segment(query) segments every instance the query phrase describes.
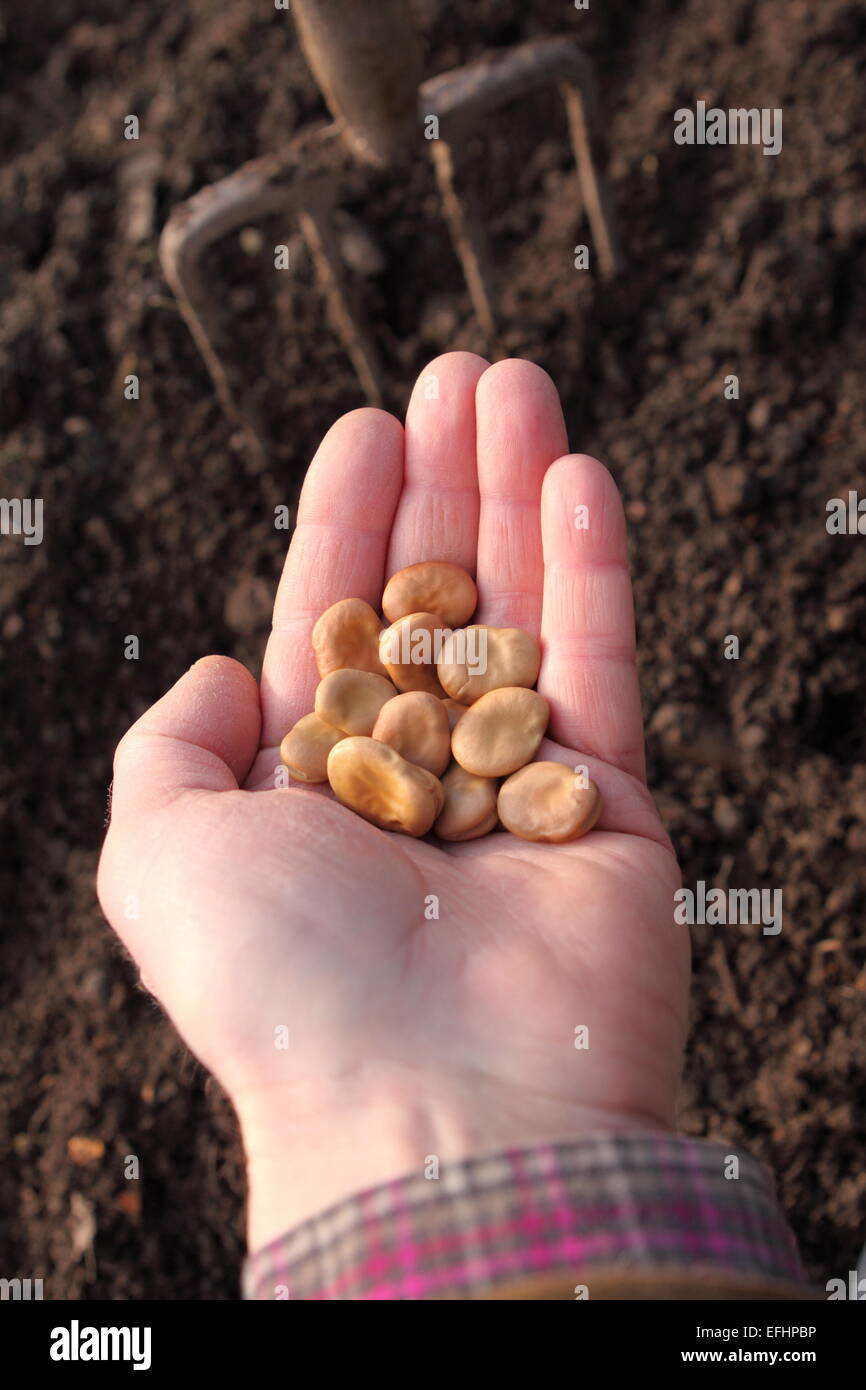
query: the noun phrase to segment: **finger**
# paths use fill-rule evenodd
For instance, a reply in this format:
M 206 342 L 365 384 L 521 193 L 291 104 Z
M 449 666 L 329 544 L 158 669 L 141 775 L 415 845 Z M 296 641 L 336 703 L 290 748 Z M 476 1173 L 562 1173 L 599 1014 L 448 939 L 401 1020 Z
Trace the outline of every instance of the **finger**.
M 327 607 L 343 597 L 362 597 L 377 608 L 383 587 L 386 550 L 402 482 L 403 430 L 396 418 L 382 411 L 366 407 L 343 416 L 331 428 L 319 448 L 304 480 L 296 525 L 276 597 L 272 631 L 266 650 L 262 675 L 263 745 L 276 746 L 294 722 L 312 709 L 318 676 L 310 641 L 313 624 Z
M 475 393 L 477 382 L 489 365 L 483 358 L 467 352 L 453 352 L 434 359 L 418 377 L 406 415 L 404 482 L 392 532 L 387 565 L 388 577 L 402 567 L 427 559 L 445 560 L 462 566 L 474 575 L 476 566 L 479 502 L 476 457 Z
M 254 677 L 238 662 L 223 656 L 208 656 L 195 663 L 166 694 L 134 724 L 121 741 L 115 753 L 111 808 L 111 830 L 132 822 L 136 825 L 188 790 L 226 791 L 235 789 L 245 779 L 258 749 L 261 724 L 259 693 Z
M 628 562 L 626 524 L 619 492 L 605 466 L 584 454 L 561 457 L 549 470 L 544 481 L 541 510 L 544 551 L 544 596 L 541 634 L 543 655 L 538 687 L 551 704 L 550 735 L 567 746 L 591 753 L 642 780 L 646 779 L 642 716 L 637 668 L 632 588 Z
M 478 544 L 479 621 L 495 626 L 519 626 L 537 635 L 540 629 L 543 568 L 539 507 L 543 477 L 549 465 L 567 449 L 567 438 L 558 394 L 548 374 L 530 362 L 513 358 L 493 365 L 480 379 L 476 394 L 478 472 L 481 503 Z

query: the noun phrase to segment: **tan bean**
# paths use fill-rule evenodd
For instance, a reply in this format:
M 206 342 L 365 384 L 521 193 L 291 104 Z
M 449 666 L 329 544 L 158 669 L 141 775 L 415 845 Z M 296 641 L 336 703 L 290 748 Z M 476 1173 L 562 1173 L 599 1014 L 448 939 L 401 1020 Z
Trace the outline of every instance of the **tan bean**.
M 444 641 L 450 629 L 444 627 L 441 619 L 429 612 L 417 611 L 402 617 L 381 633 L 379 644 L 379 656 L 389 677 L 400 691 L 424 691 L 442 698 L 445 694 L 436 676 L 435 659 L 439 645 Z
M 483 625 L 472 625 L 455 633 L 443 647 L 442 657 L 437 665 L 437 677 L 448 695 L 463 704 L 470 705 L 483 695 L 494 689 L 517 686 L 530 688 L 534 685 L 539 673 L 541 656 L 539 645 L 529 633 L 517 628 L 496 628 Z
M 301 717 L 283 739 L 280 746 L 280 759 L 293 777 L 306 783 L 320 783 L 327 781 L 327 758 L 331 748 L 345 737 L 343 731 L 324 722 L 315 712 Z
M 473 614 L 477 601 L 477 588 L 470 575 L 459 566 L 448 562 L 424 561 L 409 566 L 395 573 L 388 582 L 382 597 L 382 610 L 390 624 L 414 612 L 424 611 L 436 614 L 444 627 L 463 626 Z
M 408 761 L 438 776 L 445 770 L 450 759 L 450 731 L 447 712 L 441 699 L 424 691 L 410 691 L 395 696 L 381 708 L 372 732 L 373 738 L 392 747 Z
M 397 695 L 392 683 L 384 677 L 365 670 L 338 669 L 327 674 L 318 685 L 315 697 L 315 713 L 325 722 L 349 735 L 371 735 L 380 711 L 385 704 Z
M 335 745 L 328 758 L 328 780 L 339 801 L 380 828 L 418 837 L 428 832 L 445 803 L 442 785 L 429 771 L 408 762 L 394 749 L 371 738 L 350 736 Z
M 521 768 L 503 783 L 498 796 L 498 815 L 504 826 L 515 835 L 526 840 L 549 843 L 564 843 L 584 836 L 596 823 L 603 807 L 598 786 L 588 778 L 588 786 L 582 786 L 580 777 L 568 765 L 551 761 L 540 761 Z
M 312 644 L 319 673 L 323 677 L 334 670 L 345 669 L 369 671 L 383 677 L 388 675 L 378 657 L 378 638 L 382 625 L 378 616 L 369 604 L 358 598 L 341 599 L 326 609 L 314 625 L 312 632 Z
M 480 696 L 460 719 L 452 734 L 452 754 L 466 771 L 482 777 L 505 776 L 521 768 L 532 759 L 545 733 L 549 716 L 549 704 L 538 692 L 521 687 L 509 687 L 493 690 Z
M 450 697 L 447 697 L 441 701 L 446 711 L 450 729 L 452 732 L 457 722 L 467 710 L 468 706 L 460 703 Z
M 466 841 L 480 837 L 495 829 L 498 820 L 497 803 L 498 780 L 474 776 L 454 761 L 442 778 L 445 801 L 443 809 L 434 824 L 433 831 L 439 838 L 449 841 Z

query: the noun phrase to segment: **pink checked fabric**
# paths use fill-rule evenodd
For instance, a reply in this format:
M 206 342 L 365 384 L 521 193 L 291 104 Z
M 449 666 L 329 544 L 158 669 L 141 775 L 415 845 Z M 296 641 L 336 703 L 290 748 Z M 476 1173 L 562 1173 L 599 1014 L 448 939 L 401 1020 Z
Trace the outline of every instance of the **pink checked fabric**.
M 575 1285 L 591 1286 L 593 1269 L 702 1271 L 711 1276 L 800 1284 L 804 1279 L 794 1240 L 778 1205 L 769 1173 L 754 1159 L 723 1144 L 651 1134 L 596 1135 L 580 1141 L 510 1152 L 441 1166 L 438 1180 L 415 1174 L 351 1197 L 268 1245 L 246 1260 L 243 1295 L 250 1299 L 425 1299 L 494 1297 L 496 1287 L 531 1275 L 561 1273 Z M 732 1156 L 738 1158 L 739 1176 L 730 1177 Z

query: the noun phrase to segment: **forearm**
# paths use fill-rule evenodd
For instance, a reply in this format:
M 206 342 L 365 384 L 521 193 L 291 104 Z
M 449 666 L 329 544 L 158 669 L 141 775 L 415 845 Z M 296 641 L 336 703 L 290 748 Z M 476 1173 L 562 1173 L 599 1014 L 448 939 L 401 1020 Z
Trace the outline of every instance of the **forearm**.
M 378 1299 L 621 1298 L 810 1298 L 792 1235 L 777 1204 L 770 1175 L 753 1158 L 722 1145 L 652 1133 L 596 1134 L 576 1142 L 518 1150 L 442 1166 L 438 1178 L 415 1173 L 344 1200 L 250 1255 L 245 1272 L 245 1295 L 250 1298 Z

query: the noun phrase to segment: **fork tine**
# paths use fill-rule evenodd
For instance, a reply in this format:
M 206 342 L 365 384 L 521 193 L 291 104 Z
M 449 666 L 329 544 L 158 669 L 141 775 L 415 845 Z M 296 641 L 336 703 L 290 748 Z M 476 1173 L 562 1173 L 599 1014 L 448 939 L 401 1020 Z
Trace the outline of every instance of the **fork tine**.
M 441 139 L 432 143 L 433 163 L 445 214 L 456 253 L 461 263 L 466 283 L 477 319 L 489 346 L 494 343 L 496 336 L 494 309 L 495 296 L 493 287 L 492 262 L 480 221 L 468 199 L 468 191 L 461 196 L 457 190 L 452 149 L 449 143 Z
M 326 194 L 309 196 L 298 210 L 299 225 L 312 257 L 316 273 L 334 326 L 353 364 L 361 385 L 371 405 L 382 406 L 385 394 L 384 376 L 364 318 L 349 289 L 342 256 L 333 228 L 333 202 Z
M 569 37 L 529 42 L 485 57 L 424 82 L 419 89 L 418 115 L 423 125 L 431 114 L 439 119 L 439 138 L 431 142 L 434 164 L 453 241 L 479 321 L 489 337 L 494 329 L 494 301 L 491 270 L 479 219 L 467 204 L 468 192 L 458 196 L 454 172 L 454 148 L 484 114 L 537 89 L 554 84 L 560 87 L 565 104 L 581 193 L 597 250 L 600 272 L 606 278 L 617 271 L 618 257 L 613 219 L 604 181 L 595 163 L 593 134 L 597 130 L 593 74 L 588 59 Z
M 229 344 L 213 290 L 202 278 L 201 261 L 209 246 L 238 227 L 275 213 L 294 212 L 310 250 L 318 279 L 335 326 L 371 404 L 381 405 L 384 393 L 383 374 L 365 322 L 350 294 L 333 225 L 334 194 L 341 165 L 327 162 L 342 159 L 329 128 L 282 158 L 270 157 L 255 160 L 199 192 L 172 212 L 160 238 L 159 251 L 161 265 L 212 379 L 219 400 L 227 415 L 241 426 L 258 467 L 266 462 L 265 434 L 257 418 L 256 404 L 244 379 L 238 356 Z
M 208 247 L 235 228 L 273 212 L 285 210 L 293 201 L 292 180 L 285 181 L 285 170 L 278 160 L 266 158 L 248 163 L 224 179 L 204 188 L 172 211 L 160 237 L 159 256 L 163 271 L 177 298 L 178 305 L 210 373 L 219 400 L 228 417 L 243 427 L 251 452 L 260 466 L 267 456 L 251 401 L 240 377 L 233 353 L 225 349 L 220 318 L 211 289 L 202 281 L 201 259 Z
M 571 82 L 563 82 L 560 87 L 566 109 L 580 187 L 598 256 L 601 275 L 608 279 L 618 272 L 619 258 L 610 203 L 605 182 L 598 172 L 593 159 L 589 128 L 586 116 L 586 100 L 583 93 Z

